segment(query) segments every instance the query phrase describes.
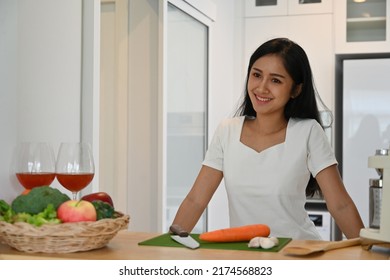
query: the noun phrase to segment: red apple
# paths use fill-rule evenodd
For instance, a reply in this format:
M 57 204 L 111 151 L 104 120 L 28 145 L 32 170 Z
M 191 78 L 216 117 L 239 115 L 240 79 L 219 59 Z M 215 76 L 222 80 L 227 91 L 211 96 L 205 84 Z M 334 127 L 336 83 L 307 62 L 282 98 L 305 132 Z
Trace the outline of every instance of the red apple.
M 97 215 L 95 208 L 91 202 L 83 200 L 69 200 L 64 202 L 58 207 L 57 212 L 57 216 L 63 223 L 72 222 L 92 221 L 96 221 Z
M 112 198 L 105 192 L 95 192 L 97 193 L 92 193 L 84 196 L 80 199 L 84 200 L 89 201 L 91 202 L 97 200 L 102 201 L 108 203 L 113 207 L 114 207 Z

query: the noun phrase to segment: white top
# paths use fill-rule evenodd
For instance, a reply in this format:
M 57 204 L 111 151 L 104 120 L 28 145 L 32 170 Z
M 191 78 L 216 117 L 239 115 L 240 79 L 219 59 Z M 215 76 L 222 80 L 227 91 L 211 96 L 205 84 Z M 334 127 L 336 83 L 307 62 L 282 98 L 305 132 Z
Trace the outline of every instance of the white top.
M 230 225 L 232 227 L 258 223 L 270 225 L 271 236 L 282 237 L 290 237 L 294 239 L 322 239 L 308 215 L 304 207 L 306 200 L 305 190 L 311 174 L 315 177 L 322 169 L 337 163 L 332 149 L 322 128 L 315 120 L 307 119 L 290 119 L 287 126 L 285 142 L 258 152 L 247 146 L 240 141 L 241 133 L 245 116 L 222 120 L 216 131 L 205 157 L 203 164 L 223 172 L 229 203 Z

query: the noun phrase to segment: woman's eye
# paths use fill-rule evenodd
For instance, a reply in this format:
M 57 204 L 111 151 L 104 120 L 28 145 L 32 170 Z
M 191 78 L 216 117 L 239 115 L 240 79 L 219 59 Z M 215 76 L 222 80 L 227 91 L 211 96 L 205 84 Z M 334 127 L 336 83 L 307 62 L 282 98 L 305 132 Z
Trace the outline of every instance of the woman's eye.
M 255 72 L 253 74 L 254 77 L 260 77 L 261 75 L 259 73 Z
M 282 82 L 278 79 L 272 79 L 272 82 L 276 83 L 280 83 Z

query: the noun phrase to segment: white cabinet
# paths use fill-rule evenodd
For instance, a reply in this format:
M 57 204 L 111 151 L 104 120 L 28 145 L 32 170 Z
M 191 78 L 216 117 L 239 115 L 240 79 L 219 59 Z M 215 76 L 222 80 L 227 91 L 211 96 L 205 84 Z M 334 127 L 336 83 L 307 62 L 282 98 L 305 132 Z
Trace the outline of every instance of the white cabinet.
M 332 13 L 332 0 L 270 0 L 245 0 L 245 16 L 248 17 L 271 16 L 292 15 L 309 14 L 313 14 Z
M 335 49 L 336 53 L 373 53 L 390 52 L 390 28 L 389 24 L 390 4 L 390 0 L 371 0 L 360 3 L 358 3 L 352 0 L 343 0 L 334 2 L 334 12 L 335 22 L 334 26 L 335 30 Z
M 288 10 L 290 15 L 309 14 L 313 14 L 311 15 L 317 14 L 332 13 L 333 9 L 333 0 L 292 0 L 294 1 L 289 0 L 288 3 Z
M 245 16 L 248 17 L 264 16 L 268 16 L 287 15 L 288 4 L 287 0 L 266 0 L 262 1 L 254 0 L 249 0 L 245 1 Z

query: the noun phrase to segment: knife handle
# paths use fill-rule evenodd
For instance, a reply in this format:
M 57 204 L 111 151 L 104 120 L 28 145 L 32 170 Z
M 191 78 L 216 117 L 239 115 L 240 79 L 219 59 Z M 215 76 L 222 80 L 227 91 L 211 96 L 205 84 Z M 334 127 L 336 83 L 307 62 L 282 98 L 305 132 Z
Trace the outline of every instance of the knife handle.
M 169 229 L 170 229 L 170 230 L 173 234 L 178 235 L 181 237 L 186 237 L 190 234 L 188 232 L 183 229 L 178 225 L 176 224 L 172 224 L 174 225 L 171 225 Z

